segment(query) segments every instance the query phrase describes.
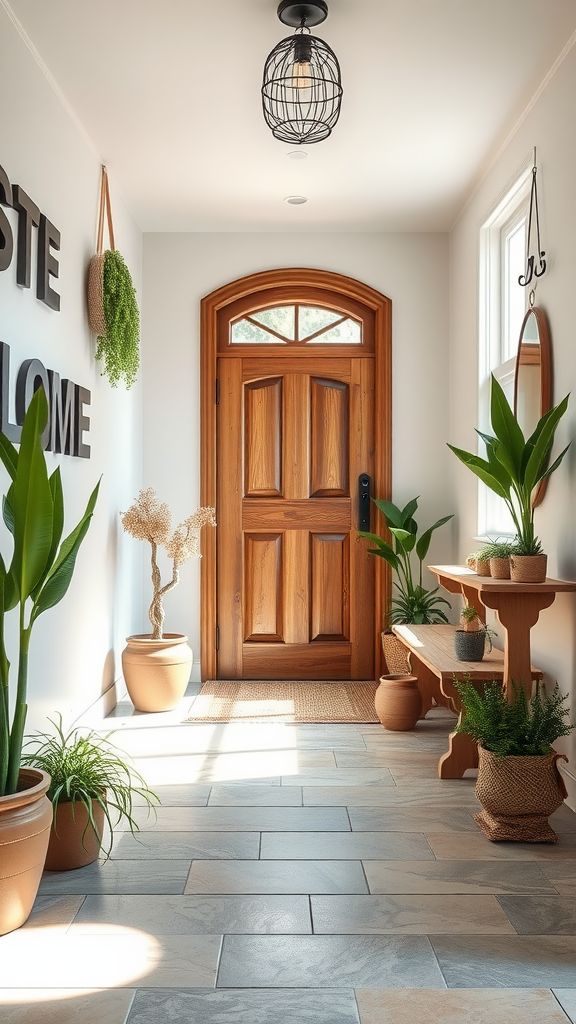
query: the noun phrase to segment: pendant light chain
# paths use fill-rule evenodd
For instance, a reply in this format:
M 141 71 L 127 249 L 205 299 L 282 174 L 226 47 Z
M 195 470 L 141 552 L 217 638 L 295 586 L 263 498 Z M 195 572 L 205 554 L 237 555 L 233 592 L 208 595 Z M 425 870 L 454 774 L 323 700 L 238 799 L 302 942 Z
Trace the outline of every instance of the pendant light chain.
M 528 286 L 534 277 L 539 278 L 543 276 L 546 270 L 545 251 L 541 247 L 537 184 L 537 177 L 536 154 L 534 150 L 534 164 L 532 170 L 532 178 L 526 247 L 526 272 L 518 278 L 518 283 L 523 287 Z M 530 254 L 533 216 L 536 224 L 536 234 L 538 267 L 535 266 L 536 257 Z

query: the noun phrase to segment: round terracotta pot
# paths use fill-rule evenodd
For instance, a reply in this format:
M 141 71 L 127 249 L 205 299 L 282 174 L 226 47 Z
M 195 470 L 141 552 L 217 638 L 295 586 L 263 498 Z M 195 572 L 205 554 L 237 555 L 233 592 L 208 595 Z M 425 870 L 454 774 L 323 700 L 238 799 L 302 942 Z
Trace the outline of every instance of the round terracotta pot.
M 97 801 L 92 800 L 92 814 L 98 831 L 96 835 L 85 807 L 81 802 L 59 801 L 56 810 L 55 819 L 52 824 L 45 866 L 45 870 L 60 871 L 75 869 L 89 864 L 95 861 L 99 854 L 104 825 L 104 810 Z
M 380 676 L 380 684 L 375 695 L 375 710 L 384 728 L 393 731 L 407 731 L 413 729 L 421 714 L 422 708 L 422 698 L 417 683 L 417 677 L 410 675 L 393 674 Z
M 500 579 L 510 579 L 510 558 L 490 558 L 490 574 L 493 578 Z
M 476 795 L 484 810 L 475 816 L 475 820 L 486 836 L 493 841 L 556 842 L 558 837 L 548 822 L 548 818 L 562 803 L 567 794 L 563 780 L 558 770 L 557 763 L 560 758 L 567 760 L 566 756 L 555 753 L 539 756 L 509 756 L 499 757 L 479 745 L 479 762 Z
M 455 653 L 458 660 L 474 662 L 482 660 L 485 652 L 486 634 L 484 629 L 469 631 L 457 629 L 454 634 Z
M 526 583 L 540 583 L 545 582 L 546 578 L 547 564 L 547 554 L 539 554 L 537 555 L 511 555 L 510 560 L 511 580 L 515 582 Z
M 127 637 L 127 645 L 122 654 L 123 673 L 129 695 L 136 709 L 145 712 L 160 712 L 173 709 L 183 696 L 189 681 L 193 655 L 192 651 L 187 642 L 187 636 L 181 634 L 165 633 L 161 640 L 152 639 L 149 634 Z
M 38 769 L 22 768 L 19 774 L 19 788 L 18 793 L 0 797 L 0 935 L 5 934 L 21 926 L 29 917 L 42 876 L 52 821 L 52 805 L 46 795 L 50 782 L 50 775 Z

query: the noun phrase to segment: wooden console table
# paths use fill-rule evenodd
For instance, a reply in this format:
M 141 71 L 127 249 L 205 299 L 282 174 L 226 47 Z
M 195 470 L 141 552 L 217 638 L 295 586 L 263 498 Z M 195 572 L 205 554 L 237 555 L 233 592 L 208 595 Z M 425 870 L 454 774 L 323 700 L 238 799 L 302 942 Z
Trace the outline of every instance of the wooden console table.
M 495 649 L 485 655 L 481 662 L 464 662 L 457 659 L 454 650 L 454 634 L 457 626 L 440 624 L 436 625 L 399 625 L 392 627 L 395 634 L 408 651 L 412 671 L 417 678 L 423 701 L 422 718 L 435 703 L 446 707 L 460 715 L 461 707 L 459 695 L 454 685 L 454 679 L 461 680 L 469 678 L 472 683 L 503 679 L 505 667 L 503 651 Z M 451 732 L 447 752 L 441 756 L 438 766 L 438 776 L 443 779 L 461 778 L 467 769 L 478 767 L 477 744 L 468 735 Z M 542 671 L 531 667 L 531 679 L 542 679 Z
M 451 593 L 459 593 L 485 617 L 484 607 L 494 609 L 504 630 L 504 673 L 503 680 L 508 699 L 513 699 L 513 685 L 523 685 L 529 692 L 533 676 L 531 670 L 530 649 L 530 630 L 536 623 L 542 610 L 552 605 L 558 592 L 576 592 L 576 583 L 551 579 L 539 584 L 525 584 L 479 576 L 473 571 L 460 566 L 428 566 L 430 570 L 436 575 L 440 584 Z

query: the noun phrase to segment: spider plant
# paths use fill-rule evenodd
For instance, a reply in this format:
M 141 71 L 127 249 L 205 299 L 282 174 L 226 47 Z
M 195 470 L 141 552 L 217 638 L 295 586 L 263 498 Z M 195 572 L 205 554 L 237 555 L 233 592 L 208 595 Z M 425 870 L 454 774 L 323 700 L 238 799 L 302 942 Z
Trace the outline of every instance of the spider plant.
M 124 755 L 107 737 L 90 730 L 84 734 L 78 727 L 66 733 L 62 727 L 62 717 L 58 715 L 57 720 L 49 719 L 55 733 L 36 732 L 26 743 L 25 748 L 32 747 L 31 751 L 23 753 L 22 763 L 46 771 L 51 777 L 51 784 L 47 794 L 53 805 L 54 813 L 54 831 L 58 836 L 58 808 L 61 803 L 82 804 L 86 811 L 87 819 L 82 839 L 91 825 L 101 846 L 105 837 L 99 834 L 93 813 L 93 801 L 100 805 L 109 828 L 109 841 L 103 850 L 105 858 L 109 857 L 114 841 L 114 827 L 124 817 L 133 836 L 139 827 L 133 816 L 133 800 L 135 795 L 143 798 L 150 809 L 160 799 L 147 786 L 142 776 L 124 760 Z

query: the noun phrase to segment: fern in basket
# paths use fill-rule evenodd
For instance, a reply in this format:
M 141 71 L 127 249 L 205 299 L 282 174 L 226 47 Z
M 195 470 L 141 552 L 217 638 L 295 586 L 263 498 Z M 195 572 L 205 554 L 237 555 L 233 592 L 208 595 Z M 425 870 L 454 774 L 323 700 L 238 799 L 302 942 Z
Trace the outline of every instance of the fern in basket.
M 514 702 L 508 703 L 502 683 L 495 681 L 485 684 L 482 693 L 469 681 L 454 683 L 462 701 L 463 717 L 455 732 L 466 733 L 498 757 L 511 756 L 537 756 L 552 753 L 552 743 L 559 737 L 569 735 L 574 726 L 565 720 L 570 712 L 564 704 L 568 697 L 562 695 L 557 684 L 551 695 L 547 695 L 542 683 L 537 682 L 533 696 L 528 700 L 523 687 L 514 688 Z

